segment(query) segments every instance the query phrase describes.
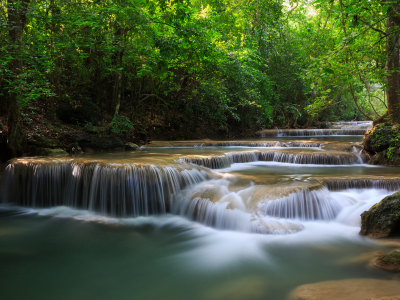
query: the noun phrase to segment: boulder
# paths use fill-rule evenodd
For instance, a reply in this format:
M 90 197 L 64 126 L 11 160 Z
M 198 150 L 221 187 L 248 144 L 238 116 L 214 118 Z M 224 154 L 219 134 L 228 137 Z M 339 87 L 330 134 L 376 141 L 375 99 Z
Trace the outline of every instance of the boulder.
M 400 166 L 400 151 L 398 142 L 400 139 L 400 125 L 393 125 L 389 123 L 385 123 L 377 125 L 370 130 L 367 131 L 365 135 L 362 143 L 364 150 L 368 152 L 372 156 L 368 163 L 375 165 L 385 165 Z
M 364 137 L 362 144 L 365 150 L 369 152 L 374 153 L 382 151 L 387 149 L 390 145 L 391 139 L 395 136 L 397 127 L 393 126 L 388 123 L 380 124 L 371 129 L 367 131 Z
M 380 256 L 374 261 L 374 265 L 383 269 L 391 271 L 400 272 L 400 252 L 398 251 L 394 251 L 391 253 L 386 255 Z
M 361 214 L 361 229 L 360 234 L 366 236 L 379 238 L 384 237 L 394 236 L 400 234 L 400 191 L 390 196 L 385 197 L 381 202 L 376 204 L 366 211 Z
M 373 155 L 368 162 L 368 164 L 375 165 L 381 165 L 396 166 L 400 166 L 400 150 L 399 148 L 395 148 L 389 153 L 388 154 L 388 150 L 384 150 Z
M 37 156 L 68 156 L 68 153 L 65 151 L 61 149 L 42 148 L 41 148 L 36 148 L 34 152 L 34 155 Z
M 125 145 L 120 139 L 110 136 L 98 137 L 90 135 L 79 135 L 74 138 L 74 141 L 78 143 L 81 148 L 86 152 L 96 151 L 117 150 L 125 150 Z
M 295 289 L 292 293 L 290 299 L 295 300 L 353 300 L 360 300 L 381 298 L 386 299 L 397 299 L 395 298 L 389 298 L 394 295 L 400 295 L 400 281 L 394 280 L 361 279 L 346 279 L 348 280 L 327 281 L 303 285 Z
M 67 150 L 69 152 L 73 154 L 80 154 L 84 153 L 82 149 L 77 142 L 75 142 L 68 145 Z
M 141 150 L 139 146 L 133 143 L 129 142 L 125 144 L 126 148 L 126 150 L 130 151 Z

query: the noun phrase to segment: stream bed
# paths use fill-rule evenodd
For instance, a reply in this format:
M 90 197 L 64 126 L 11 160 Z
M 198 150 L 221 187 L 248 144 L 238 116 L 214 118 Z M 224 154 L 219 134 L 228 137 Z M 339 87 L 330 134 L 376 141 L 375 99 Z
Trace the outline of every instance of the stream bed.
M 359 235 L 361 213 L 400 187 L 399 168 L 367 165 L 359 148 L 360 136 L 289 137 L 285 136 L 238 141 L 242 146 L 204 146 L 198 141 L 186 146 L 174 141 L 134 152 L 93 154 L 62 158 L 23 158 L 10 161 L 2 180 L 0 215 L 0 284 L 2 299 L 143 299 L 200 300 L 251 299 L 285 300 L 296 287 L 309 283 L 357 278 L 392 279 L 392 274 L 368 266 L 368 262 L 361 258 L 375 251 L 389 251 L 388 247 Z M 255 143 L 275 141 L 281 143 L 272 147 L 256 147 Z M 281 144 L 304 140 L 301 147 Z M 319 143 L 318 147 L 308 147 L 306 143 Z

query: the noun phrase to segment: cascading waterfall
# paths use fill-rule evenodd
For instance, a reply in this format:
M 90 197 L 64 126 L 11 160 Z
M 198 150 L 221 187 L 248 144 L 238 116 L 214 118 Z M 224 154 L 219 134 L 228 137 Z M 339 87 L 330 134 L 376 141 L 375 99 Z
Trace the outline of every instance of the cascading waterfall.
M 334 165 L 350 165 L 363 163 L 363 161 L 357 153 L 338 153 L 336 154 L 327 152 L 319 153 L 297 153 L 275 152 L 270 151 L 266 152 L 252 151 L 254 152 L 232 152 L 219 156 L 184 156 L 179 158 L 179 161 L 214 169 L 220 169 L 229 167 L 234 163 L 242 163 L 260 161 L 267 161 L 284 163 L 303 164 Z
M 167 145 L 160 143 L 152 144 L 148 146 L 142 146 L 143 149 L 150 148 L 162 148 L 166 147 L 183 148 L 189 148 L 212 147 L 254 147 L 252 148 L 261 147 L 272 147 L 270 148 L 279 147 L 296 147 L 300 148 L 304 147 L 309 148 L 313 147 L 316 148 L 320 147 L 324 143 L 316 142 L 282 142 L 278 141 L 256 142 L 240 141 L 242 142 L 235 141 L 230 142 L 212 142 L 190 143 L 175 143 L 171 142 L 171 143 Z
M 132 216 L 167 213 L 169 207 L 170 196 L 187 186 L 206 180 L 210 177 L 205 171 L 184 168 L 180 166 L 164 166 L 125 164 L 104 164 L 94 161 L 75 161 L 70 159 L 66 160 L 40 161 L 37 163 L 29 161 L 25 162 L 13 162 L 7 166 L 3 186 L 4 202 L 15 203 L 22 206 L 37 207 L 66 206 L 119 216 Z
M 285 163 L 304 164 L 334 165 L 345 165 L 358 164 L 360 163 L 358 155 L 343 153 L 335 155 L 330 153 L 308 153 L 304 154 L 300 153 L 271 152 L 270 152 L 260 152 L 258 161 L 269 161 Z
M 289 219 L 312 220 L 330 220 L 334 219 L 344 206 L 351 204 L 351 200 L 345 200 L 340 202 L 332 198 L 328 190 L 324 188 L 317 190 L 310 190 L 306 188 L 297 191 L 287 196 L 274 200 L 265 200 L 263 203 L 259 204 L 259 209 L 264 215 Z
M 294 130 L 265 130 L 258 132 L 259 136 L 264 137 L 274 137 L 291 136 L 295 137 L 304 136 L 320 136 L 343 135 L 364 135 L 367 129 L 303 129 L 305 130 L 299 129 Z
M 333 179 L 326 181 L 326 187 L 331 191 L 339 191 L 349 189 L 366 189 L 364 188 L 373 189 L 384 189 L 390 191 L 396 191 L 400 190 L 400 179 L 355 179 L 348 178 L 344 179 Z
M 263 216 L 247 211 L 241 193 L 230 192 L 228 189 L 229 181 L 223 180 L 214 180 L 200 183 L 188 189 L 184 189 L 180 193 L 176 194 L 171 202 L 171 212 L 175 214 L 183 216 L 208 226 L 223 230 L 228 230 L 267 234 L 288 234 L 296 232 L 303 229 L 303 225 L 295 222 Z

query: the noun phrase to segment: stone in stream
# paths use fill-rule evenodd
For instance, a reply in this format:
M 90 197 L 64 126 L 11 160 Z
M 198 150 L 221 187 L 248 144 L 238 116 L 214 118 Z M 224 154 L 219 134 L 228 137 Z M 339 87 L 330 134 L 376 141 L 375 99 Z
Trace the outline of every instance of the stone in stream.
M 133 143 L 129 142 L 125 144 L 125 149 L 129 151 L 132 151 L 141 150 L 139 146 Z
M 400 252 L 398 251 L 393 251 L 392 253 L 380 256 L 373 261 L 374 265 L 381 268 L 389 271 L 400 272 Z
M 361 229 L 360 234 L 365 235 L 371 237 L 379 238 L 384 237 L 395 236 L 400 234 L 400 191 L 386 197 L 378 203 L 373 206 L 367 211 L 363 212 L 361 215 Z
M 400 281 L 396 280 L 384 280 L 361 278 L 363 279 L 352 279 L 331 281 L 327 281 L 302 285 L 298 287 L 291 293 L 290 298 L 292 300 L 361 300 L 381 298 L 382 299 L 393 299 L 400 296 Z

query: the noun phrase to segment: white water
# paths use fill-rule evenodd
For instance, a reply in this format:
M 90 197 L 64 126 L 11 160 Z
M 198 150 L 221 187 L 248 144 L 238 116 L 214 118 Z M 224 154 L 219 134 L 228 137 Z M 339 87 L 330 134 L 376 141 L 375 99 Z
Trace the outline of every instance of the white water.
M 392 192 L 384 190 L 377 190 L 366 189 L 362 190 L 349 190 L 342 192 L 330 192 L 331 197 L 338 199 L 342 197 L 353 200 L 354 204 L 344 207 L 334 220 L 302 221 L 303 229 L 295 234 L 277 235 L 254 234 L 245 232 L 220 230 L 205 226 L 182 216 L 167 214 L 159 216 L 142 216 L 134 218 L 119 218 L 107 217 L 85 210 L 79 210 L 67 207 L 55 207 L 47 209 L 20 209 L 21 212 L 59 218 L 72 218 L 82 222 L 94 222 L 112 225 L 135 227 L 151 226 L 155 228 L 185 228 L 184 235 L 190 236 L 191 250 L 179 255 L 180 265 L 193 271 L 208 271 L 237 263 L 244 260 L 252 260 L 267 265 L 274 266 L 275 262 L 268 257 L 268 249 L 274 246 L 295 247 L 303 246 L 310 247 L 319 247 L 332 245 L 340 243 L 355 244 L 373 244 L 374 241 L 363 237 L 358 234 L 360 227 L 360 213 Z

